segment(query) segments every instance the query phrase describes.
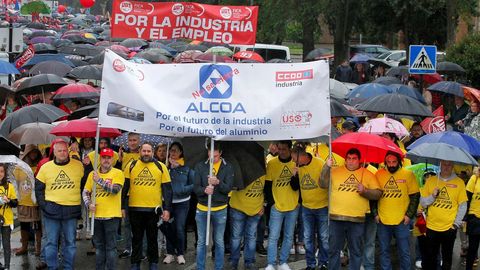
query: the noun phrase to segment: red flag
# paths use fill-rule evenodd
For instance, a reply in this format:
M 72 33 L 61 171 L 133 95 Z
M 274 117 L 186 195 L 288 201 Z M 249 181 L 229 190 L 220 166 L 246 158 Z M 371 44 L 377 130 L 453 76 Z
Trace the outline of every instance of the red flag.
M 17 60 L 15 63 L 15 65 L 17 69 L 21 67 L 26 63 L 32 58 L 33 58 L 35 54 L 35 50 L 33 46 L 34 45 L 29 45 L 29 46 L 22 54 Z
M 444 114 L 443 105 L 433 111 L 434 117 L 430 117 L 425 119 L 421 122 L 422 129 L 427 133 L 432 133 L 445 131 L 446 129 Z

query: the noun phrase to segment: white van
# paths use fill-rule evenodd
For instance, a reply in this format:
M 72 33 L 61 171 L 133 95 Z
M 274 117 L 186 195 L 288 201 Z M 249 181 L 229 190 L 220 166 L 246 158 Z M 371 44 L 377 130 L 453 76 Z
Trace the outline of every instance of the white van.
M 291 61 L 291 59 L 289 47 L 280 45 L 266 44 L 257 43 L 253 45 L 229 45 L 234 48 L 234 53 L 241 51 L 253 51 L 257 53 L 262 56 L 265 61 L 268 61 L 272 59 L 280 59 L 288 61 Z

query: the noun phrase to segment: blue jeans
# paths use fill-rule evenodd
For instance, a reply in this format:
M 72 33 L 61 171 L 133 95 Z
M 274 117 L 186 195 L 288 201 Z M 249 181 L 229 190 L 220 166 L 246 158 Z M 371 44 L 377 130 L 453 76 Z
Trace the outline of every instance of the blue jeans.
M 260 219 L 260 215 L 249 216 L 244 213 L 233 208 L 230 209 L 231 225 L 231 241 L 230 246 L 231 250 L 230 261 L 231 265 L 238 266 L 240 256 L 241 242 L 243 236 L 244 238 L 244 257 L 245 265 L 252 265 L 255 263 L 256 241 L 257 226 Z
M 404 225 L 403 222 L 398 225 L 386 225 L 379 223 L 377 227 L 377 232 L 379 241 L 380 255 L 380 269 L 385 270 L 392 270 L 392 265 L 390 255 L 390 245 L 392 236 L 395 236 L 397 247 L 397 251 L 399 258 L 400 265 L 400 269 L 405 270 L 411 269 L 410 254 L 410 247 L 409 242 L 410 236 L 409 225 Z
M 111 218 L 113 219 L 103 220 L 95 219 L 93 240 L 96 250 L 96 270 L 100 270 L 107 269 L 112 270 L 116 269 L 117 251 L 116 246 L 116 239 L 119 219 L 115 218 Z
M 377 224 L 373 215 L 367 213 L 365 220 L 364 238 L 365 240 L 364 244 L 363 259 L 363 265 L 365 270 L 375 270 L 375 243 L 377 231 Z
M 47 243 L 45 248 L 45 252 L 46 262 L 48 266 L 48 269 L 58 269 L 58 244 L 61 232 L 63 235 L 63 245 L 62 253 L 63 269 L 67 270 L 74 269 L 74 261 L 76 250 L 75 240 L 77 219 L 73 218 L 71 219 L 61 220 L 51 219 L 44 216 L 44 221 L 47 237 Z
M 298 205 L 293 211 L 281 212 L 275 208 L 274 204 L 271 209 L 269 224 L 269 233 L 267 253 L 267 261 L 269 265 L 276 265 L 277 255 L 278 246 L 277 246 L 280 235 L 280 233 L 283 224 L 283 240 L 282 245 L 280 251 L 279 264 L 287 263 L 289 257 L 290 251 L 293 241 L 294 231 L 299 209 Z
M 348 269 L 353 270 L 360 270 L 363 252 L 364 230 L 364 223 L 359 223 L 347 221 L 342 221 L 330 220 L 329 235 L 329 262 L 328 269 L 340 269 L 341 265 L 340 260 L 340 253 L 343 249 L 346 238 L 347 240 L 349 255 L 349 265 Z
M 304 233 L 304 238 L 306 253 L 306 257 L 307 267 L 313 267 L 313 269 L 317 265 L 315 255 L 316 247 L 315 242 L 316 228 L 321 241 L 319 244 L 319 249 L 318 264 L 319 266 L 328 264 L 328 208 L 326 207 L 318 209 L 310 209 L 302 206 L 302 214 Z
M 168 237 L 166 237 L 167 241 L 166 240 L 167 254 L 176 255 L 184 255 L 185 249 L 185 226 L 190 204 L 190 200 L 178 203 L 172 203 L 172 211 L 171 215 L 174 219 L 173 224 L 174 225 L 176 234 L 174 238 L 176 239 L 174 243 L 170 242 Z M 176 253 L 175 251 L 176 248 Z
M 211 224 L 214 229 L 214 234 L 213 236 L 215 244 L 215 270 L 222 270 L 224 267 L 224 233 L 226 224 L 227 214 L 227 209 L 225 209 L 211 212 Z M 198 209 L 196 211 L 196 218 L 198 238 L 197 245 L 197 254 L 196 258 L 198 270 L 205 270 L 206 246 L 206 239 L 207 217 L 207 211 L 202 211 Z

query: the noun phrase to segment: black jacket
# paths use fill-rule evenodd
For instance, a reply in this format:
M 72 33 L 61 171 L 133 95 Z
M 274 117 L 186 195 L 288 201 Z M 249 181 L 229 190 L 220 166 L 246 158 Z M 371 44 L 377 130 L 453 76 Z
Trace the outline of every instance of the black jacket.
M 232 189 L 234 178 L 234 170 L 231 164 L 222 159 L 221 166 L 220 164 L 219 170 L 216 176 L 220 182 L 214 189 L 212 196 L 211 206 L 214 207 L 220 206 L 228 203 L 228 194 Z M 210 168 L 208 159 L 206 162 L 201 162 L 196 165 L 194 171 L 195 171 L 194 184 L 194 191 L 197 197 L 200 204 L 207 206 L 208 204 L 208 195 L 204 191 L 208 184 L 208 177 Z

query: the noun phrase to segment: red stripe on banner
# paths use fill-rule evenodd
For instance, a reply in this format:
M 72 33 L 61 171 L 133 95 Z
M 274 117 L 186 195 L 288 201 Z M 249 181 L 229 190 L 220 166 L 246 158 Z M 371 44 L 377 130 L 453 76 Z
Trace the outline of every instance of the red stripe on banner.
M 112 38 L 140 38 L 148 40 L 162 40 L 184 38 L 201 41 L 225 44 L 255 44 L 257 26 L 258 6 L 221 6 L 182 2 L 183 3 L 167 2 L 161 3 L 157 2 L 153 3 L 142 2 L 123 0 L 114 0 L 113 5 L 111 32 Z

